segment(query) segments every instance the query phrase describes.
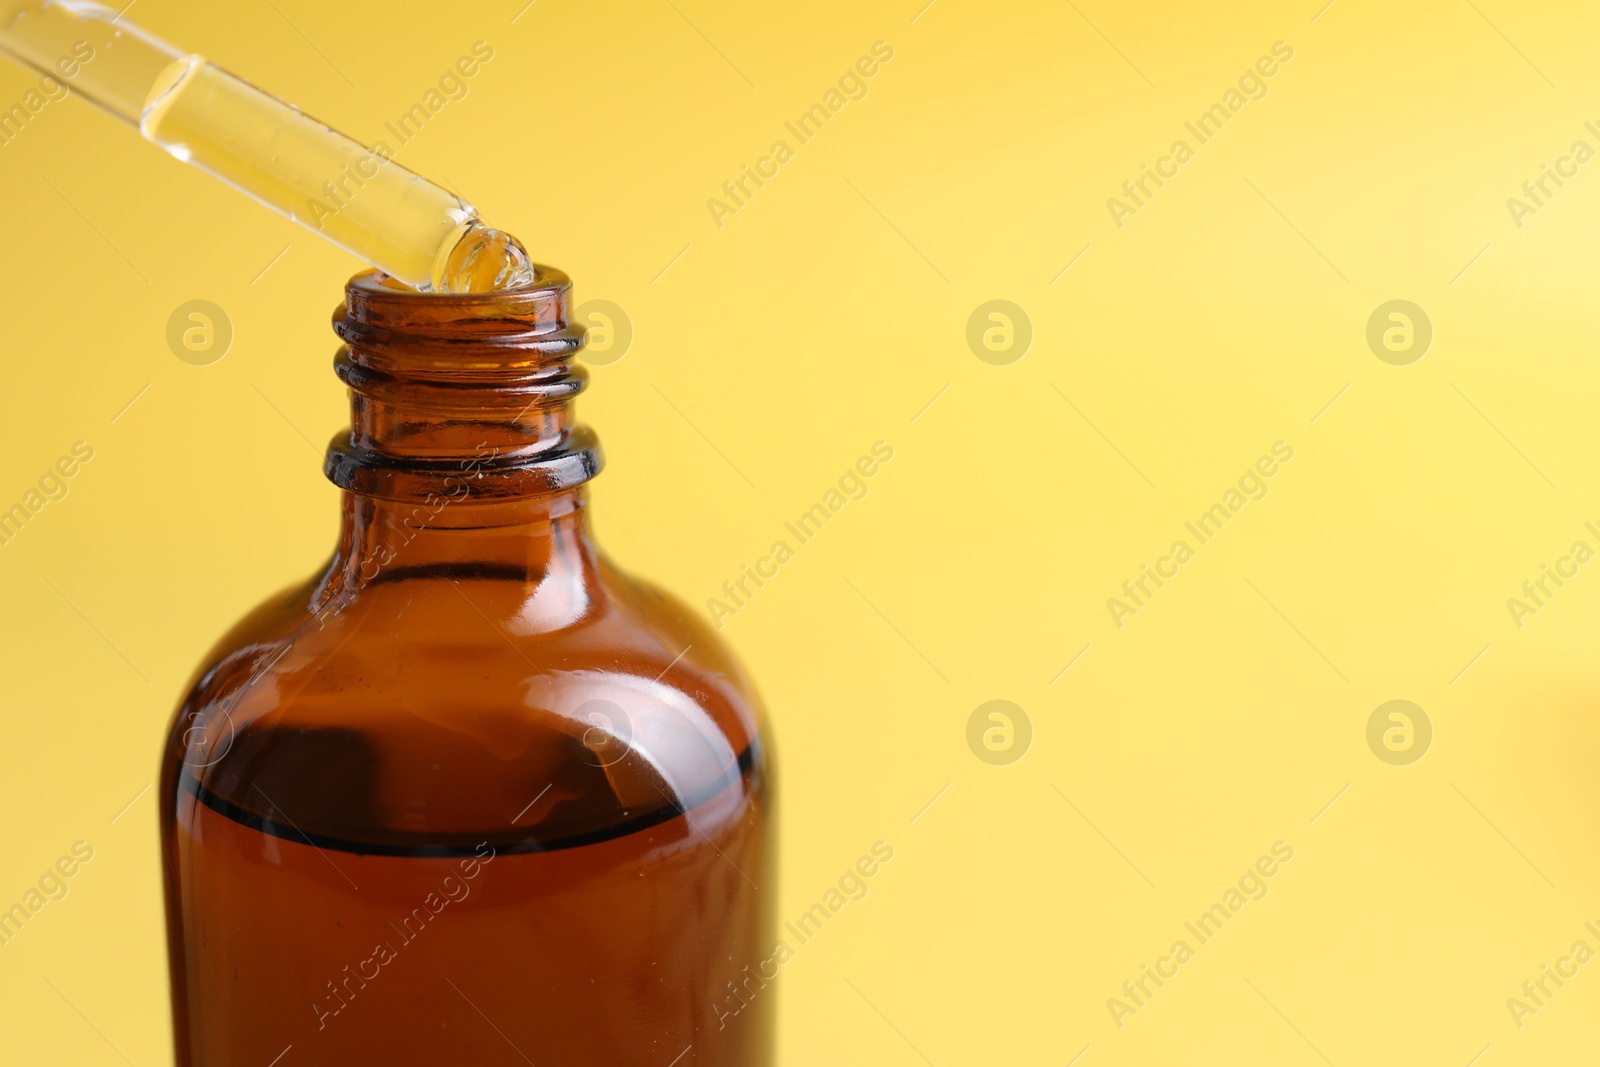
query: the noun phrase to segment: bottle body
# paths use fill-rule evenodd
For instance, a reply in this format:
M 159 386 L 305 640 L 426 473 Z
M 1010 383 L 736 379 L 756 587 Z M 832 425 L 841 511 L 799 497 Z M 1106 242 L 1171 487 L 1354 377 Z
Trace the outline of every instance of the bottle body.
M 504 351 L 483 357 L 484 333 L 439 355 L 438 336 L 415 340 L 411 323 L 384 337 L 349 331 L 340 369 L 356 396 L 354 431 L 330 456 L 329 473 L 347 489 L 340 545 L 326 572 L 252 614 L 218 645 L 172 723 L 160 782 L 178 1063 L 189 1067 L 270 1062 L 290 1048 L 294 1064 L 527 1063 L 755 1065 L 769 1062 L 771 998 L 746 980 L 771 947 L 766 904 L 771 786 L 752 686 L 711 629 L 681 604 L 613 568 L 592 544 L 582 483 L 599 465 L 590 439 L 569 424 L 575 334 L 564 324 L 565 288 L 544 275 L 551 298 L 468 318 Z M 399 295 L 355 292 L 343 316 L 381 321 Z

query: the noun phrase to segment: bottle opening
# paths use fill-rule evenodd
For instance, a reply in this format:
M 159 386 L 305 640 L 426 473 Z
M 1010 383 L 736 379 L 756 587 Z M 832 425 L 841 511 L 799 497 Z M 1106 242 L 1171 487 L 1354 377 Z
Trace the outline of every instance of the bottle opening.
M 569 318 L 571 282 L 561 270 L 533 266 L 534 283 L 510 290 L 440 295 L 419 293 L 374 270 L 352 278 L 332 324 L 343 342 L 334 369 L 351 390 L 352 418 L 350 434 L 334 439 L 324 468 L 331 481 L 350 492 L 397 501 L 436 499 L 442 494 L 485 502 L 556 492 L 584 483 L 598 473 L 602 460 L 598 442 L 587 428 L 574 423 L 572 403 L 588 382 L 587 370 L 575 362 L 585 331 Z

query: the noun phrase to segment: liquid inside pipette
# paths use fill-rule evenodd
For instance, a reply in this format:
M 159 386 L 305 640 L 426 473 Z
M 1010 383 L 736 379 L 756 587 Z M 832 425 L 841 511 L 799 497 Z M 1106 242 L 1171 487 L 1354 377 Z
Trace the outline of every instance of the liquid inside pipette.
M 182 51 L 138 29 L 106 6 L 74 0 L 46 0 L 28 4 L 0 30 L 0 48 L 36 69 L 50 74 L 116 115 L 137 125 L 144 137 L 182 161 L 200 167 L 417 290 L 442 293 L 489 291 L 531 284 L 535 274 L 527 253 L 514 236 L 486 225 L 467 201 L 398 164 L 383 146 L 369 148 L 200 57 Z

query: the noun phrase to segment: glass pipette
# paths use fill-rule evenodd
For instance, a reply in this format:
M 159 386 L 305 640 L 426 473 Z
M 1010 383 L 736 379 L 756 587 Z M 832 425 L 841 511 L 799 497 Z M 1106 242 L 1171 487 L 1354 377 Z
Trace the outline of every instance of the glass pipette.
M 484 224 L 470 203 L 394 162 L 384 147 L 368 148 L 198 56 L 176 48 L 135 27 L 108 7 L 78 0 L 34 0 L 0 28 L 0 49 L 77 91 L 115 115 L 137 125 L 143 136 L 179 159 L 203 169 L 415 289 L 426 292 L 485 291 L 528 284 L 535 278 L 529 257 L 515 237 Z

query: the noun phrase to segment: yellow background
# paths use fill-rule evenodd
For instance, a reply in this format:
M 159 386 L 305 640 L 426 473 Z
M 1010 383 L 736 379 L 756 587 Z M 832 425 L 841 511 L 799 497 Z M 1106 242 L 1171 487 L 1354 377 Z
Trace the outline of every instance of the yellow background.
M 317 4 L 141 0 L 129 16 L 369 140 L 481 38 L 496 55 L 399 158 L 452 184 L 579 287 L 626 309 L 636 338 L 580 404 L 611 464 L 594 487 L 598 536 L 618 561 L 701 605 L 881 439 L 895 459 L 723 629 L 758 678 L 775 724 L 783 793 L 780 915 L 796 918 L 881 838 L 896 856 L 777 979 L 784 1064 L 1562 1064 L 1588 1062 L 1600 1032 L 1600 963 L 1590 963 L 1519 1030 L 1505 1002 L 1600 922 L 1600 725 L 1594 716 L 1600 563 L 1590 563 L 1519 630 L 1505 602 L 1600 520 L 1595 336 L 1600 162 L 1591 162 L 1518 229 L 1505 202 L 1600 120 L 1599 15 L 1576 0 L 1204 4 L 736 3 L 684 0 Z M 319 565 L 334 542 L 337 493 L 318 473 L 322 446 L 347 418 L 327 319 L 357 262 L 147 145 L 78 98 L 48 105 L 0 155 L 4 372 L 0 505 L 9 506 L 80 439 L 96 456 L 1 552 L 0 906 L 16 900 L 78 839 L 96 856 L 0 955 L 0 1057 L 9 1063 L 157 1064 L 170 1059 L 153 779 L 165 719 L 200 654 L 244 609 Z M 1279 439 L 1296 451 L 1255 501 L 1120 630 L 1105 604 Z M 1121 230 L 1105 204 L 1281 39 L 1295 58 Z M 881 39 L 895 58 L 720 230 L 705 204 Z M 1120 1030 L 1106 1005 L 1280 839 L 1295 859 Z M 236 337 L 220 363 L 188 366 L 166 347 L 167 316 L 193 298 L 226 308 Z M 1436 337 L 1419 363 L 1391 367 L 1366 347 L 1368 315 L 1396 297 L 1424 307 Z M 1435 729 L 1423 760 L 1391 767 L 1367 748 L 1367 718 L 1388 699 L 1416 701 Z M 995 367 L 967 348 L 967 317 L 991 298 L 1024 307 L 1035 335 L 1024 359 Z M 1023 707 L 1034 732 L 1024 759 L 994 767 L 968 750 L 967 718 L 993 698 Z M 5 68 L 0 105 L 20 100 L 35 79 Z

